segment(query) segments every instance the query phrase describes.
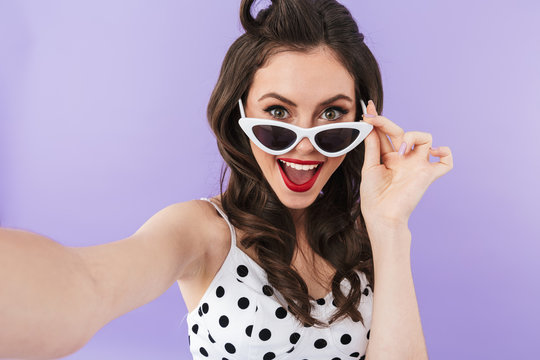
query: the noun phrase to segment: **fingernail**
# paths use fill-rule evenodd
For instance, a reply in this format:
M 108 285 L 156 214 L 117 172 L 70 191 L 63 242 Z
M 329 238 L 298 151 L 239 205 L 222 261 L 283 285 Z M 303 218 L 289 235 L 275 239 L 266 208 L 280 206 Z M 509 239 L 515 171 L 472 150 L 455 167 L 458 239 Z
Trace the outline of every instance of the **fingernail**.
M 370 102 L 373 106 L 375 106 L 374 102 L 371 100 L 369 100 L 368 102 L 368 106 Z
M 407 145 L 406 142 L 402 142 L 402 143 L 399 150 L 399 155 L 404 155 L 406 148 Z
M 363 114 L 364 117 L 370 117 L 371 118 L 376 117 L 376 115 L 365 113 L 367 114 Z
M 431 150 L 438 151 L 440 148 L 441 147 L 432 147 Z

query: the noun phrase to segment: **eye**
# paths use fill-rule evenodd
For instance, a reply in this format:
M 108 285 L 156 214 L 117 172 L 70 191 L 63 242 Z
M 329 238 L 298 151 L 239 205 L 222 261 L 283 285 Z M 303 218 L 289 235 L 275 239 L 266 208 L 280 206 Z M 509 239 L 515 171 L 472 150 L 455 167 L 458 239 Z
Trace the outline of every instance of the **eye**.
M 348 113 L 348 112 L 349 111 L 339 107 L 332 107 L 325 110 L 322 115 L 323 119 L 329 120 L 332 121 L 340 118 L 344 115 Z
M 286 118 L 288 114 L 287 110 L 283 107 L 282 106 L 274 105 L 264 109 L 264 111 L 269 113 L 273 118 L 278 119 L 284 119 Z

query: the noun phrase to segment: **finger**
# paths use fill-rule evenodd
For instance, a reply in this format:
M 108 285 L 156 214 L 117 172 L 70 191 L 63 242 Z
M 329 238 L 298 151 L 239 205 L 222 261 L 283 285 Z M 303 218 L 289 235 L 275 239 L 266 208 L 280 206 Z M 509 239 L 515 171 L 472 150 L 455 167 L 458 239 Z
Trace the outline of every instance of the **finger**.
M 381 129 L 377 127 L 380 124 L 377 122 L 378 116 L 375 105 L 372 100 L 369 100 L 367 108 L 367 114 L 363 114 L 363 121 L 364 121 L 372 125 L 374 125 L 374 129 L 377 134 L 379 138 L 379 142 L 381 147 L 381 155 L 385 155 L 387 153 L 394 151 L 394 150 L 390 141 L 385 134 Z
M 449 147 L 441 147 L 437 148 L 434 148 L 429 151 L 433 156 L 440 157 L 440 161 L 436 162 L 430 163 L 434 170 L 434 176 L 435 176 L 434 180 L 440 177 L 445 174 L 453 168 L 453 158 L 452 153 Z
M 368 136 L 364 139 L 365 149 L 364 159 L 364 163 L 362 167 L 362 171 L 366 170 L 374 166 L 377 166 L 381 164 L 380 157 L 380 141 L 378 136 L 375 131 L 371 131 Z
M 406 142 L 405 155 L 411 150 L 414 144 L 414 151 L 420 152 L 423 154 L 427 155 L 432 144 L 432 134 L 425 132 L 413 131 L 409 131 L 404 134 L 402 140 L 404 142 Z
M 387 118 L 383 116 L 378 116 L 374 121 L 373 125 L 380 131 L 388 135 L 390 139 L 394 149 L 398 149 L 403 141 L 403 136 L 405 133 L 403 129 L 393 122 Z

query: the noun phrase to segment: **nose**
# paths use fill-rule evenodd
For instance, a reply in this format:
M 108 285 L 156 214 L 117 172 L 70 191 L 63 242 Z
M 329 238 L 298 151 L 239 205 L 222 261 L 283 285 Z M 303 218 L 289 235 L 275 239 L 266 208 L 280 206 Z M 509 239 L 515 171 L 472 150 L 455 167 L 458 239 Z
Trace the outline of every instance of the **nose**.
M 298 153 L 303 154 L 308 154 L 316 150 L 310 140 L 306 137 L 305 137 L 296 145 L 295 149 Z
M 316 150 L 308 137 L 304 137 L 296 146 L 293 150 L 299 154 L 306 155 L 311 153 Z M 299 116 L 298 117 L 295 125 L 306 128 L 314 127 L 313 121 L 310 114 L 303 115 Z

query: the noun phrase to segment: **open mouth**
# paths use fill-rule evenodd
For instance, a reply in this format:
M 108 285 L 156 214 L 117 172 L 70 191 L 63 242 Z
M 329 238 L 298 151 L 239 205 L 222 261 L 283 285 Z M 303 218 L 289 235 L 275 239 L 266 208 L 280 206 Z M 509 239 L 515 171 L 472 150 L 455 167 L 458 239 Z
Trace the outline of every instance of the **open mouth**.
M 311 161 L 303 161 L 303 165 L 296 162 L 288 161 L 290 159 L 277 159 L 282 177 L 286 185 L 291 191 L 302 192 L 309 190 L 315 182 L 323 165 L 323 162 Z

